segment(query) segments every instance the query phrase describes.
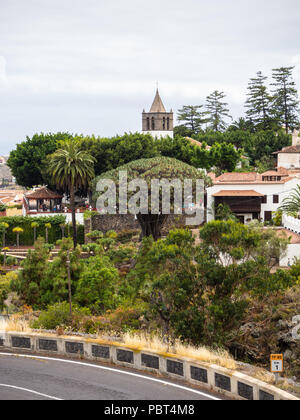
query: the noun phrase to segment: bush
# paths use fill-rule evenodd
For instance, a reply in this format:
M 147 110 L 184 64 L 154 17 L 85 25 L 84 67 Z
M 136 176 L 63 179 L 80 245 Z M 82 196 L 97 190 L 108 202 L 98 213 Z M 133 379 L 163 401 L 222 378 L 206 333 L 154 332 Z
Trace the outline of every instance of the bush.
M 24 246 L 32 246 L 34 242 L 34 237 L 33 230 L 31 226 L 32 222 L 37 222 L 39 226 L 38 225 L 37 232 L 37 236 L 45 237 L 45 225 L 49 223 L 52 225 L 52 229 L 49 232 L 49 243 L 55 244 L 58 239 L 61 239 L 61 231 L 60 224 L 65 223 L 65 216 L 58 215 L 53 217 L 38 217 L 36 218 L 19 216 L 7 217 L 2 217 L 0 221 L 6 223 L 10 226 L 6 231 L 6 245 L 11 246 L 16 245 L 16 234 L 12 231 L 17 227 L 23 228 L 23 232 L 20 238 L 20 244 Z
M 7 256 L 6 259 L 6 265 L 9 266 L 13 266 L 18 265 L 18 262 L 16 258 L 9 256 Z M 0 254 L 0 263 L 3 264 L 4 264 L 4 255 L 2 254 Z
M 140 235 L 140 230 L 127 230 L 125 229 L 118 233 L 117 237 L 117 241 L 122 243 L 126 243 L 131 241 L 134 236 Z
M 31 323 L 31 327 L 37 329 L 42 329 L 53 330 L 59 327 L 71 327 L 75 329 L 79 329 L 81 323 L 84 318 L 91 315 L 89 308 L 80 308 L 76 305 L 73 305 L 72 312 L 72 318 L 70 315 L 68 302 L 63 302 L 48 306 L 47 311 L 42 311 L 38 319 Z
M 116 294 L 116 286 L 119 280 L 118 271 L 113 266 L 108 257 L 95 256 L 88 259 L 85 264 L 77 285 L 75 297 L 76 302 L 82 306 L 88 307 L 94 313 L 99 314 L 109 309 L 115 308 L 117 304 L 118 298 Z

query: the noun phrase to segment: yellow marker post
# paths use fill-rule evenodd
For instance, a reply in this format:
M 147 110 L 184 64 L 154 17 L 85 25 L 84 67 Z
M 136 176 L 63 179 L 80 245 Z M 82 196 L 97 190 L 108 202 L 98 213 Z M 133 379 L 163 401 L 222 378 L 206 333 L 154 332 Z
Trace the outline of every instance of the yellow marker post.
M 278 383 L 279 378 L 279 374 L 284 372 L 284 361 L 283 354 L 272 354 L 270 358 L 271 364 L 271 372 L 275 374 L 276 383 Z

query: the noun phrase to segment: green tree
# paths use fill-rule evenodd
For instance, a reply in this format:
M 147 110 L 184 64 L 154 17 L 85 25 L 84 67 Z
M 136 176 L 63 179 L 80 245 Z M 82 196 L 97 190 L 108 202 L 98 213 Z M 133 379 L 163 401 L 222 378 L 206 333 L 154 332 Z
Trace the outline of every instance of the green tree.
M 119 278 L 118 272 L 111 263 L 109 258 L 104 256 L 95 256 L 88 259 L 85 264 L 82 272 L 79 278 L 75 296 L 75 301 L 82 306 L 87 307 L 95 314 L 100 314 L 110 309 L 115 309 L 118 301 L 117 290 L 117 285 Z
M 69 133 L 46 134 L 42 133 L 40 134 L 36 134 L 31 138 L 27 137 L 25 141 L 17 145 L 16 149 L 11 152 L 7 163 L 11 170 L 13 175 L 16 179 L 17 184 L 27 188 L 32 188 L 33 186 L 49 184 L 49 177 L 45 170 L 46 166 L 45 160 L 48 155 L 54 153 L 57 148 L 60 141 L 73 138 Z
M 94 184 L 94 191 L 99 180 L 106 179 L 113 180 L 117 188 L 117 206 L 119 203 L 119 173 L 126 170 L 128 183 L 138 178 L 147 182 L 147 197 L 141 196 L 141 213 L 136 215 L 142 230 L 142 236 L 152 236 L 156 241 L 161 235 L 161 230 L 168 218 L 168 214 L 162 214 L 162 201 L 161 192 L 159 195 L 159 207 L 158 211 L 151 210 L 151 200 L 147 198 L 151 197 L 151 181 L 164 179 L 171 181 L 175 179 L 180 180 L 183 186 L 184 179 L 189 179 L 195 181 L 202 178 L 207 182 L 210 180 L 200 171 L 189 165 L 175 159 L 159 157 L 158 158 L 137 160 L 114 170 L 103 174 L 95 179 Z M 170 188 L 171 212 L 174 207 L 174 188 Z M 127 197 L 128 201 L 137 193 L 135 192 L 129 192 Z M 97 201 L 100 194 L 95 192 L 93 201 Z M 143 205 L 145 211 L 142 210 Z
M 40 285 L 45 277 L 48 264 L 49 254 L 49 250 L 45 246 L 44 239 L 38 238 L 35 244 L 34 250 L 29 250 L 26 259 L 22 263 L 22 270 L 19 271 L 17 279 L 13 280 L 10 285 L 11 290 L 18 293 L 22 301 L 28 305 L 39 308 L 41 301 L 42 292 Z
M 69 140 L 61 144 L 61 148 L 49 157 L 48 171 L 58 188 L 62 188 L 70 193 L 70 202 L 72 213 L 73 240 L 74 244 L 75 249 L 77 245 L 76 207 L 75 202 L 75 194 L 78 189 L 87 187 L 94 176 L 94 166 L 95 158 L 88 153 L 80 149 L 79 142 L 76 140 Z
M 229 114 L 228 104 L 222 100 L 226 97 L 224 92 L 215 91 L 206 98 L 206 107 L 208 116 L 207 120 L 210 129 L 217 132 L 226 130 L 227 125 L 226 118 L 231 119 L 233 118 Z
M 184 122 L 184 127 L 185 127 L 195 134 L 201 131 L 202 125 L 206 123 L 207 120 L 205 111 L 202 111 L 203 106 L 201 105 L 192 106 L 188 105 L 190 106 L 183 106 L 183 108 L 179 110 L 178 111 L 177 117 L 178 121 Z
M 299 100 L 295 82 L 293 79 L 293 74 L 294 67 L 283 67 L 274 69 L 272 75 L 273 81 L 272 86 L 274 86 L 273 93 L 274 100 L 273 101 L 273 112 L 275 119 L 280 126 L 284 125 L 287 135 L 289 131 L 299 127 Z
M 249 120 L 258 128 L 265 130 L 270 128 L 272 118 L 271 114 L 272 110 L 272 96 L 269 94 L 267 86 L 265 84 L 267 77 L 263 76 L 262 72 L 258 72 L 256 78 L 251 78 L 248 87 L 248 95 L 245 106 L 247 109 L 246 114 Z
M 94 168 L 96 176 L 113 169 L 115 169 L 132 161 L 143 158 L 151 158 L 159 155 L 156 142 L 151 135 L 138 133 L 126 133 L 123 135 L 110 138 L 105 138 L 85 137 L 80 140 L 80 147 L 95 158 L 95 164 Z
M 231 172 L 235 170 L 238 163 L 241 160 L 242 150 L 237 150 L 232 144 L 224 143 L 214 143 L 209 152 L 211 167 L 217 168 L 221 172 L 227 171 Z

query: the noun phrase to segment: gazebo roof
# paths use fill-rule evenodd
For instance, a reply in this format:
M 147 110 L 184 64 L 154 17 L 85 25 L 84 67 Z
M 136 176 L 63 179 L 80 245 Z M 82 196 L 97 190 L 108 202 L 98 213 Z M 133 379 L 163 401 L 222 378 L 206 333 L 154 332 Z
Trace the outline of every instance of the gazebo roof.
M 46 187 L 41 187 L 32 192 L 25 195 L 27 199 L 40 200 L 60 199 L 64 198 L 63 197 L 63 196 L 57 193 L 50 190 Z

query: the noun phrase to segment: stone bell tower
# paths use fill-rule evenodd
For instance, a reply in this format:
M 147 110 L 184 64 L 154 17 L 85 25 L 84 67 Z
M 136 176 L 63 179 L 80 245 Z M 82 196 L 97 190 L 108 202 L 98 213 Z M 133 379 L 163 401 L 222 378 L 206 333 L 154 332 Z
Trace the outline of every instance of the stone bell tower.
M 149 112 L 143 111 L 142 118 L 142 132 L 151 134 L 154 138 L 158 138 L 165 137 L 169 136 L 173 138 L 173 111 L 168 112 L 167 113 L 160 96 L 157 88 L 155 99 Z

